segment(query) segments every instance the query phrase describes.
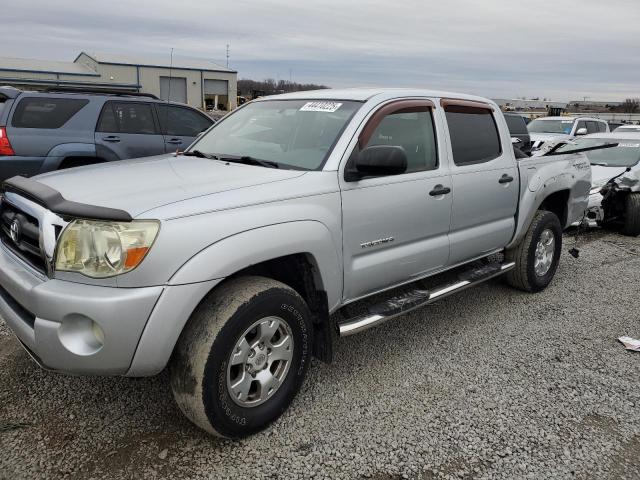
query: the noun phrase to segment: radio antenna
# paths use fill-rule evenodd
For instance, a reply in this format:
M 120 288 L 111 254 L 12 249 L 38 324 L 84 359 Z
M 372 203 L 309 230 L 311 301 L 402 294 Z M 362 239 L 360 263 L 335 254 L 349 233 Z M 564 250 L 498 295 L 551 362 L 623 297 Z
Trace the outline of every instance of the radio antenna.
M 173 55 L 174 48 L 171 48 L 170 55 L 169 79 L 168 91 L 167 100 L 167 104 L 169 103 L 170 99 L 171 91 L 172 75 Z

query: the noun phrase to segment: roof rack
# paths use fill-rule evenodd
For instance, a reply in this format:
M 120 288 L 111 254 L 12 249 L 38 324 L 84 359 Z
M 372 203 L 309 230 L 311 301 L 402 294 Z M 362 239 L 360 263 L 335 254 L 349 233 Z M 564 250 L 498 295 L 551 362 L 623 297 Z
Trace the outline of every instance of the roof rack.
M 70 87 L 59 86 L 55 87 L 49 87 L 43 90 L 46 92 L 73 93 L 96 94 L 123 96 L 145 97 L 155 99 L 159 99 L 156 95 L 148 93 L 135 92 L 112 89 L 89 87 Z

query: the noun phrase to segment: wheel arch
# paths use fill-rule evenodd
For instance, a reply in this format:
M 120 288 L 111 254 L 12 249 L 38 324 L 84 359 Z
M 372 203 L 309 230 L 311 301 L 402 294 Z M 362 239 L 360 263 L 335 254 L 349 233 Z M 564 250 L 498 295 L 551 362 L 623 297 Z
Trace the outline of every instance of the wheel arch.
M 211 245 L 190 259 L 173 275 L 146 324 L 127 376 L 146 376 L 158 373 L 167 365 L 180 335 L 198 306 L 209 293 L 230 279 L 245 275 L 260 275 L 280 281 L 297 291 L 307 302 L 314 316 L 314 355 L 324 361 L 331 362 L 334 339 L 337 335 L 329 313 L 342 295 L 342 272 L 339 266 L 339 251 L 335 248 L 331 234 L 324 224 L 314 221 L 301 221 L 262 227 L 228 237 Z
M 558 216 L 563 229 L 567 228 L 569 224 L 571 189 L 558 187 L 556 188 L 545 187 L 543 193 L 526 191 L 524 195 L 520 198 L 519 213 L 520 213 L 516 219 L 516 230 L 511 241 L 507 246 L 506 249 L 512 248 L 521 242 L 530 226 L 537 212 L 541 210 L 550 211 Z M 520 215 L 524 211 L 527 215 Z

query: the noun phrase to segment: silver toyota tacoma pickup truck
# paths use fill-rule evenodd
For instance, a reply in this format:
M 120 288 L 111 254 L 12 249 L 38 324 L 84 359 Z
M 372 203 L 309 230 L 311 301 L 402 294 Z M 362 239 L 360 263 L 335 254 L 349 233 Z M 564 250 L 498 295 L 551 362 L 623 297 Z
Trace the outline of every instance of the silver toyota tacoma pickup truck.
M 3 183 L 0 210 L 0 315 L 32 356 L 44 368 L 77 374 L 151 376 L 168 367 L 175 401 L 187 417 L 206 431 L 234 439 L 258 432 L 282 414 L 301 387 L 312 356 L 329 362 L 338 337 L 353 334 L 501 274 L 515 288 L 530 292 L 542 291 L 553 279 L 560 257 L 563 229 L 583 216 L 592 182 L 589 163 L 582 153 L 516 159 L 505 120 L 494 102 L 475 96 L 422 90 L 356 89 L 292 93 L 250 102 L 219 121 L 184 152 L 71 169 L 30 178 L 15 177 Z M 375 294 L 365 311 L 349 317 L 344 306 Z M 425 289 L 426 277 L 435 284 Z

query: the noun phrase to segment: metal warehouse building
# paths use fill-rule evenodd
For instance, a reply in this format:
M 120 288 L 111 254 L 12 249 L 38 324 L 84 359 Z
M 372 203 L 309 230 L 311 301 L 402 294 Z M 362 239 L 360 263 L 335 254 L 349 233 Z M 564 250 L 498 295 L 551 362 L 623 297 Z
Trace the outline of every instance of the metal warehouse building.
M 0 57 L 0 85 L 10 85 L 23 89 L 38 90 L 55 86 L 105 88 L 148 93 L 154 94 L 160 98 L 189 104 L 200 108 L 229 110 L 236 107 L 237 91 L 237 72 L 206 60 L 174 56 L 172 61 L 168 55 L 164 58 L 147 56 L 139 58 L 121 55 L 81 52 L 73 62 L 67 62 Z

